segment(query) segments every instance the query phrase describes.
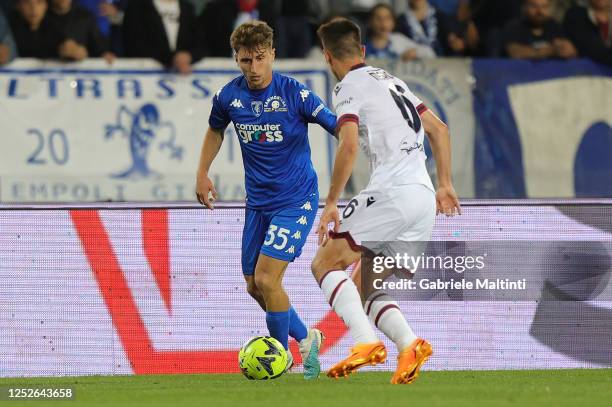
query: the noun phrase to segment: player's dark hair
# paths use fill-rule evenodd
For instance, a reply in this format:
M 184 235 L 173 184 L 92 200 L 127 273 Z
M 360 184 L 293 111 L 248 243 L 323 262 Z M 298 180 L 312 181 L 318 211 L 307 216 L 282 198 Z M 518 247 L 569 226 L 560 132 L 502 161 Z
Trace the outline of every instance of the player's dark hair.
M 230 44 L 233 50 L 237 53 L 242 48 L 252 51 L 262 48 L 273 48 L 273 30 L 267 23 L 257 20 L 244 23 L 237 27 L 232 33 L 230 39 Z
M 337 17 L 319 27 L 317 31 L 317 34 L 324 48 L 330 52 L 335 57 L 340 59 L 355 56 L 361 56 L 361 31 L 358 25 L 349 19 L 341 17 Z

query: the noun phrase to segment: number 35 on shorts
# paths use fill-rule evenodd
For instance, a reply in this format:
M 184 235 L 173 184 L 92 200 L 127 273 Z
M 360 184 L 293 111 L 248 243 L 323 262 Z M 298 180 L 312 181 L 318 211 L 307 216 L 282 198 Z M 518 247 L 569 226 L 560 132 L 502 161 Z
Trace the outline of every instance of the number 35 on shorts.
M 309 212 L 300 210 L 298 214 L 294 211 L 280 215 L 275 216 L 272 220 L 267 230 L 266 237 L 263 243 L 262 253 L 277 258 L 289 261 L 293 261 L 295 257 L 299 256 L 306 241 L 315 219 L 316 212 L 313 210 Z
M 289 229 L 282 227 L 279 228 L 277 225 L 271 224 L 268 229 L 264 246 L 268 246 L 272 245 L 273 249 L 281 250 L 285 249 L 289 240 L 289 235 L 291 232 Z

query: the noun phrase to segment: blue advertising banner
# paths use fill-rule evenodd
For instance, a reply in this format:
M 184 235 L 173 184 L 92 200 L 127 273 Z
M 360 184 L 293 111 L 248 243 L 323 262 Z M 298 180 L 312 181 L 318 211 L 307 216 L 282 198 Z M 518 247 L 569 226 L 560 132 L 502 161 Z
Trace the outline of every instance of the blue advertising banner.
M 477 198 L 605 197 L 612 196 L 612 91 L 612 69 L 584 60 L 565 62 L 559 61 L 473 60 L 473 74 L 475 78 L 474 97 L 474 113 L 476 120 L 474 165 Z

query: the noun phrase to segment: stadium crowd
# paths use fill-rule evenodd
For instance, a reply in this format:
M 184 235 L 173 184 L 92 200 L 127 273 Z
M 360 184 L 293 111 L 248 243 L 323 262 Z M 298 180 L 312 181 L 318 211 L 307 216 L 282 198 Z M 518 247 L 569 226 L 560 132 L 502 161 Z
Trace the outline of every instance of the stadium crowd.
M 532 59 L 566 59 L 584 57 L 612 66 L 612 0 L 295 0 L 0 0 L 0 66 L 20 57 L 72 61 L 100 57 L 111 63 L 116 58 L 152 58 L 181 73 L 189 73 L 192 64 L 205 57 L 230 57 L 232 52 L 229 45 L 230 34 L 236 26 L 251 19 L 262 19 L 274 28 L 277 58 L 305 58 L 319 55 L 314 33 L 319 24 L 338 15 L 348 16 L 358 22 L 365 34 L 367 55 L 407 60 L 440 56 L 502 57 Z

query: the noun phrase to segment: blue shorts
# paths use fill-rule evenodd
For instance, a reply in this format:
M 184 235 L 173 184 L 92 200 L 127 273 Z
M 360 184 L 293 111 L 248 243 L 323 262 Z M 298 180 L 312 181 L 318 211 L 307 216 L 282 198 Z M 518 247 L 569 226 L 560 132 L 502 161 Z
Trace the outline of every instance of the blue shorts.
M 318 205 L 319 193 L 315 192 L 302 203 L 269 211 L 263 210 L 246 209 L 242 241 L 242 269 L 244 275 L 254 275 L 259 253 L 273 258 L 290 262 L 299 256 L 315 221 Z

